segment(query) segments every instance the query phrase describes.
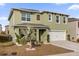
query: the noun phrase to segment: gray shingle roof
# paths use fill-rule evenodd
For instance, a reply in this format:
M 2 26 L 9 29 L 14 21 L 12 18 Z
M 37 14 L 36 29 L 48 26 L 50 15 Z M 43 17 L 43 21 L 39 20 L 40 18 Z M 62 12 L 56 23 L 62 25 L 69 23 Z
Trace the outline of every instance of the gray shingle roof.
M 22 11 L 33 12 L 41 12 L 38 10 L 31 9 L 21 8 L 12 8 L 12 10 L 18 10 Z
M 70 18 L 69 17 L 68 22 L 79 21 L 79 19 L 77 18 Z

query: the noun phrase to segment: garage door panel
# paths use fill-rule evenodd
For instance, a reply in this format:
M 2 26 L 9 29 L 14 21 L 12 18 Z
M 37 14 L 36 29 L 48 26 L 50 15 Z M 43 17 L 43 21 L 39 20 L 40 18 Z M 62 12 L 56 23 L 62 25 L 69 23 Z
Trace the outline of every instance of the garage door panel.
M 65 40 L 66 38 L 66 33 L 61 31 L 56 31 L 58 32 L 54 31 L 56 32 L 53 31 L 51 32 L 49 32 L 50 37 L 50 41 L 62 40 Z

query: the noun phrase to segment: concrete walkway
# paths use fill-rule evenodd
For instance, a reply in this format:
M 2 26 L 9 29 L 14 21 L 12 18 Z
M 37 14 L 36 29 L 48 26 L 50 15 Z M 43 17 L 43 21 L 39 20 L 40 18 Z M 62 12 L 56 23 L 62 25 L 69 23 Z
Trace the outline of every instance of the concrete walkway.
M 53 41 L 52 44 L 57 46 L 62 47 L 68 49 L 76 51 L 74 52 L 79 52 L 79 43 L 76 43 L 68 41 L 63 40 L 61 41 Z

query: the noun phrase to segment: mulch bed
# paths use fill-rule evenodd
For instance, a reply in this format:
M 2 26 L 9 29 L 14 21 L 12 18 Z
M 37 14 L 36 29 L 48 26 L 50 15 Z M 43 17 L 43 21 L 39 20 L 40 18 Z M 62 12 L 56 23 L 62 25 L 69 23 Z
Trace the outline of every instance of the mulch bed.
M 65 49 L 60 47 L 54 46 L 56 45 L 47 44 L 43 44 L 43 45 L 36 47 L 35 46 L 36 50 L 32 51 L 28 51 L 25 49 L 29 46 L 28 45 L 20 46 L 13 45 L 13 46 L 4 47 L 0 47 L 0 55 L 7 56 L 39 56 L 52 55 L 64 53 L 73 52 L 72 50 Z

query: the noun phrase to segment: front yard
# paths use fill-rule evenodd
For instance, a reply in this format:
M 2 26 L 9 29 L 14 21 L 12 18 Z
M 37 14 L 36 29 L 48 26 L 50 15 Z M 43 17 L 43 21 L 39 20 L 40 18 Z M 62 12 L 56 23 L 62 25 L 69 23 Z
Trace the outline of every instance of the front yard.
M 74 51 L 70 50 L 59 47 L 49 44 L 42 44 L 41 46 L 35 47 L 37 49 L 33 51 L 27 51 L 26 48 L 29 47 L 28 45 L 20 46 L 13 45 L 9 46 L 2 46 L 4 47 L 0 46 L 0 55 L 5 55 L 10 56 L 14 55 L 19 56 L 39 56 L 52 55 L 64 53 L 72 52 Z

